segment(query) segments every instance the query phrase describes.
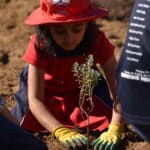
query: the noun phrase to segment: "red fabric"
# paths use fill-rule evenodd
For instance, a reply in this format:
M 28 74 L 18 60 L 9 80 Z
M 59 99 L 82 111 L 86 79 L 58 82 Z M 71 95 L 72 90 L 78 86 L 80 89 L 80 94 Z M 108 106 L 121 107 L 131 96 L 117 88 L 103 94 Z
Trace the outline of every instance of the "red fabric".
M 72 71 L 72 66 L 74 62 L 84 63 L 87 56 L 76 57 L 62 58 L 51 57 L 43 58 L 38 57 L 35 50 L 34 45 L 36 39 L 34 35 L 30 42 L 23 59 L 30 64 L 34 65 L 41 69 L 45 70 L 45 104 L 49 107 L 49 111 L 60 121 L 64 124 L 69 125 L 73 125 L 75 124 L 81 127 L 86 127 L 85 122 L 83 122 L 82 118 L 78 110 L 78 99 L 79 95 L 78 82 L 74 81 L 77 79 L 73 75 Z M 111 109 L 103 103 L 96 97 L 93 97 L 95 105 L 94 109 L 90 117 L 90 125 L 91 129 L 96 130 L 94 129 L 102 130 L 107 128 L 109 122 L 111 117 Z M 94 44 L 93 49 L 89 53 L 94 55 L 95 63 L 99 62 L 102 66 L 112 55 L 115 47 L 111 45 L 102 32 L 100 32 L 98 40 Z M 22 126 L 29 130 L 34 131 L 44 131 L 32 115 L 29 111 L 24 120 Z
M 46 104 L 46 106 L 48 106 L 50 112 L 63 124 L 71 127 L 75 125 L 82 129 L 86 129 L 87 125 L 87 119 L 85 115 L 81 115 L 81 112 L 77 102 L 78 102 L 78 96 L 76 92 L 75 93 L 67 97 L 62 98 L 58 97 L 52 97 Z M 89 129 L 92 130 L 97 130 L 101 131 L 107 128 L 109 124 L 111 117 L 112 109 L 109 107 L 101 101 L 101 99 L 95 96 L 93 96 L 94 104 L 94 108 L 89 117 Z M 23 122 L 22 123 L 22 127 L 35 132 L 46 132 L 46 131 L 38 122 L 34 117 L 30 111 L 29 111 L 24 118 Z M 69 100 L 75 100 L 73 101 L 69 102 L 71 101 Z
M 91 0 L 82 0 L 82 4 L 80 0 L 69 0 L 64 2 L 60 1 L 55 2 L 51 0 L 40 0 L 40 7 L 36 9 L 29 15 L 25 21 L 26 24 L 31 25 L 47 24 L 47 23 L 51 24 L 64 23 L 76 23 L 94 20 L 94 19 L 106 16 L 108 15 L 108 11 L 107 10 L 102 8 L 94 7 L 91 4 Z

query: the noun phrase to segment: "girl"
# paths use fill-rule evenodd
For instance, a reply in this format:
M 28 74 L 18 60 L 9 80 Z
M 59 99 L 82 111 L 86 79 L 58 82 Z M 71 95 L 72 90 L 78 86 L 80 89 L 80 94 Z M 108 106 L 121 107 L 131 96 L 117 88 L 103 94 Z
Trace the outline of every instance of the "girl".
M 113 108 L 113 113 L 112 115 L 111 100 L 106 82 L 102 76 L 97 87 L 95 87 L 93 97 L 95 107 L 89 117 L 89 128 L 94 131 L 95 130 L 104 131 L 109 126 L 108 131 L 101 136 L 96 141 L 92 142 L 95 149 L 106 146 L 107 147 L 111 146 L 113 147 L 120 141 L 121 133 L 121 124 L 122 120 L 116 97 L 114 73 L 116 62 L 114 55 L 114 47 L 107 39 L 102 31 L 99 31 L 94 21 L 97 18 L 106 16 L 108 14 L 107 10 L 101 8 L 97 8 L 92 5 L 90 0 L 82 0 L 82 4 L 79 0 L 40 0 L 40 7 L 33 11 L 30 16 L 26 19 L 25 23 L 36 27 L 36 33 L 32 35 L 27 49 L 22 59 L 28 63 L 27 67 L 21 75 L 21 89 L 16 93 L 15 98 L 17 104 L 13 111 L 16 116 L 21 122 L 21 126 L 31 131 L 40 132 L 49 131 L 62 143 L 68 147 L 76 148 L 77 147 L 81 147 L 87 144 L 87 138 L 78 131 L 72 129 L 75 125 L 84 130 L 87 126 L 80 113 L 79 102 L 79 86 L 72 72 L 72 66 L 75 62 L 84 63 L 90 53 L 94 56 L 94 64 L 93 68 L 96 68 L 96 64 L 100 64 L 102 67 L 111 90 L 114 101 Z M 29 105 L 29 110 L 27 106 L 27 101 Z M 26 83 L 27 78 L 28 78 L 28 82 Z

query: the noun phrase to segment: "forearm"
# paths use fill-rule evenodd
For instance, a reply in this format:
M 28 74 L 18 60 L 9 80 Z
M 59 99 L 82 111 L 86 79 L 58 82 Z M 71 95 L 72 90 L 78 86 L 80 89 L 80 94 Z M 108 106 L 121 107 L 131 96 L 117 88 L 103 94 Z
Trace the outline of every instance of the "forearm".
M 112 116 L 111 123 L 118 123 L 123 124 L 124 120 L 122 114 L 122 113 L 115 112 L 117 111 L 114 109 L 112 111 Z
M 109 79 L 108 82 L 110 86 L 109 85 L 111 93 L 113 101 L 112 113 L 112 117 L 111 122 L 118 122 L 123 123 L 122 111 L 120 102 L 119 102 L 116 90 L 115 81 L 114 79 Z
M 109 81 L 110 88 L 112 96 L 113 102 L 112 113 L 112 117 L 111 122 L 116 123 L 121 123 L 122 124 L 123 123 L 123 119 L 121 105 L 118 98 L 116 90 L 115 81 L 116 80 L 113 80 Z
M 124 121 L 122 113 L 121 105 L 117 97 L 113 102 L 112 115 L 111 123 L 118 123 L 123 124 Z
M 112 96 L 113 101 L 112 116 L 111 122 L 116 123 L 123 123 L 123 119 L 122 114 L 121 106 L 118 99 L 116 88 L 115 74 L 116 60 L 115 56 L 113 55 L 109 60 L 103 67 L 104 73 L 109 86 L 111 96 Z
M 28 82 L 28 92 L 29 108 L 34 116 L 39 122 L 42 126 L 50 132 L 52 132 L 53 128 L 57 128 L 55 127 L 61 124 L 61 123 L 54 118 L 54 117 L 50 112 L 47 107 L 43 102 L 44 98 L 44 83 L 45 85 L 44 76 L 44 71 L 41 70 L 34 66 L 30 64 L 29 65 Z
M 44 104 L 44 103 L 40 101 L 35 99 L 36 102 L 35 103 L 33 99 L 32 101 L 34 102 L 30 103 L 29 102 L 29 106 L 31 111 L 35 117 L 39 122 L 42 126 L 50 132 L 51 132 L 58 126 L 62 124 L 50 113 L 50 112 Z

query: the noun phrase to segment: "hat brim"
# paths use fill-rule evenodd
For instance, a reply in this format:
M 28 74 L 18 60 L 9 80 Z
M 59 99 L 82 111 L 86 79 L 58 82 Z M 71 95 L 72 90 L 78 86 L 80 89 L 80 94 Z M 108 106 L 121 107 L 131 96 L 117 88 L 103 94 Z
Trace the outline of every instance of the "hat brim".
M 33 25 L 48 24 L 69 23 L 77 23 L 89 21 L 96 20 L 94 19 L 100 18 L 106 16 L 108 16 L 108 10 L 101 8 L 92 8 L 85 14 L 79 15 L 81 16 L 70 17 L 64 18 L 66 17 L 56 17 L 52 15 L 47 14 L 42 11 L 41 8 L 38 8 L 35 10 L 26 18 L 25 23 L 25 24 L 29 25 Z

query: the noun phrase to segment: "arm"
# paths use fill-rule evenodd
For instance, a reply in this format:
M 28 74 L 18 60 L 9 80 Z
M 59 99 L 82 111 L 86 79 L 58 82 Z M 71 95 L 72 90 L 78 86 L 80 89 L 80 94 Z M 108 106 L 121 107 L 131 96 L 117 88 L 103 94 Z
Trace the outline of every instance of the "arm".
M 108 61 L 102 66 L 103 72 L 105 76 L 108 83 L 109 87 L 113 100 L 112 117 L 112 118 L 107 131 L 103 132 L 97 139 L 92 142 L 92 144 L 94 148 L 94 150 L 103 149 L 117 149 L 118 146 L 121 142 L 121 135 L 123 123 L 123 119 L 121 109 L 121 107 L 117 97 L 116 87 L 115 80 L 115 74 L 116 60 L 113 54 L 112 58 L 111 56 Z
M 48 110 L 46 106 L 43 102 L 44 98 L 44 75 L 43 71 L 42 71 L 36 67 L 30 64 L 29 65 L 28 82 L 28 93 L 29 103 L 29 107 L 31 111 L 35 117 L 40 123 L 40 124 L 50 132 L 52 132 L 54 128 L 55 128 L 61 124 L 58 120 L 56 120 L 53 116 Z
M 64 145 L 65 147 L 70 148 L 70 147 L 75 148 L 84 146 L 87 142 L 87 138 L 83 135 L 78 132 L 78 131 L 70 129 L 61 124 L 49 111 L 46 106 L 43 102 L 44 98 L 44 72 L 32 65 L 29 65 L 28 84 L 28 93 L 29 103 L 29 107 L 31 111 L 35 117 L 40 123 L 43 127 L 44 127 L 56 137 L 58 141 Z
M 118 100 L 116 89 L 115 74 L 116 62 L 117 64 L 116 59 L 114 55 L 103 65 L 102 69 L 103 68 L 106 79 L 108 82 L 108 83 L 112 97 L 113 101 L 114 100 L 113 104 L 114 102 L 113 107 L 112 118 L 111 123 L 121 123 L 122 125 L 123 121 L 121 109 L 121 106 Z

